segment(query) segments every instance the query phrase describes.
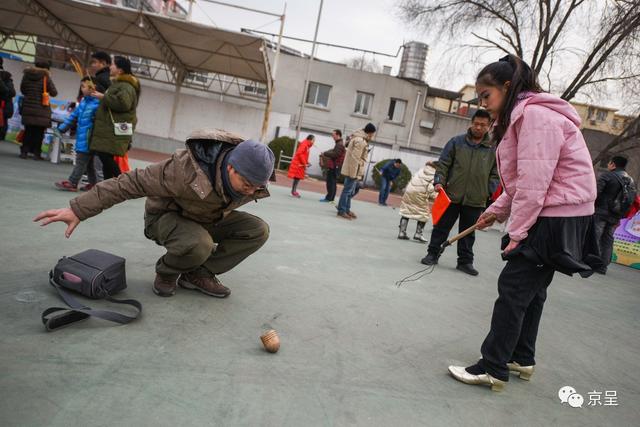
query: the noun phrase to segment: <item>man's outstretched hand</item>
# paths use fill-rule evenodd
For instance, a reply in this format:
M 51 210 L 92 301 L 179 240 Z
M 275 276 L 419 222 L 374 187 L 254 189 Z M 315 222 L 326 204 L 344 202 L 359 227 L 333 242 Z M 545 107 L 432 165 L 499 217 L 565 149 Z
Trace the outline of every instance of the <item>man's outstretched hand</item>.
M 69 238 L 80 222 L 80 220 L 70 208 L 64 208 L 62 209 L 56 209 L 44 211 L 37 215 L 33 220 L 35 222 L 42 221 L 40 225 L 45 226 L 53 222 L 63 222 L 68 225 L 65 231 L 65 237 Z

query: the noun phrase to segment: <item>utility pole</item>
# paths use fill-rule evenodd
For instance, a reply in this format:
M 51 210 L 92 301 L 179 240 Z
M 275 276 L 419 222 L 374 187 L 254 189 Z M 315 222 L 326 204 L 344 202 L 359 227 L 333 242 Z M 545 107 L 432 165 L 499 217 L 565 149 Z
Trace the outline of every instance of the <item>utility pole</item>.
M 267 77 L 272 82 L 267 84 L 267 101 L 265 107 L 264 115 L 261 133 L 260 141 L 266 144 L 266 137 L 268 129 L 268 123 L 272 106 L 272 101 L 275 91 L 276 74 L 278 66 L 280 54 L 286 14 L 286 4 L 285 2 L 283 12 L 279 19 L 280 19 L 280 27 L 277 44 L 273 68 L 271 70 L 271 75 Z
M 314 58 L 316 47 L 317 38 L 321 16 L 323 5 L 323 0 L 320 0 L 320 4 L 318 12 L 316 25 L 312 47 L 311 54 L 307 63 L 306 74 L 300 107 L 298 117 L 296 129 L 296 133 L 293 154 L 295 154 L 300 136 L 301 127 L 304 111 L 304 107 L 306 100 L 308 90 L 311 67 L 311 64 Z

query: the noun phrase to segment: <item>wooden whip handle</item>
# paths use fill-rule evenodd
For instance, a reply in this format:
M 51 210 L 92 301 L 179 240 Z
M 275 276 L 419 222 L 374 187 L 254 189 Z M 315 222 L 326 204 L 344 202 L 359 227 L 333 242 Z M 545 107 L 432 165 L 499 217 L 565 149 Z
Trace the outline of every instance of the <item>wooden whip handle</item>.
M 463 238 L 472 233 L 477 229 L 477 224 L 474 224 L 474 225 L 466 229 L 460 233 L 454 236 L 448 240 L 447 241 L 448 246 Z M 496 218 L 494 214 L 490 214 L 490 217 L 492 217 L 494 221 L 495 219 Z

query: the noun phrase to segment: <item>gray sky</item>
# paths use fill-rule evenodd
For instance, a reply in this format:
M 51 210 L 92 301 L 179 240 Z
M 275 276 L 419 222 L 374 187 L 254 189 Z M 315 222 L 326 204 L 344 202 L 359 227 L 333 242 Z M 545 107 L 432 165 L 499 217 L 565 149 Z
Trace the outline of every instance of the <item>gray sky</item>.
M 318 37 L 319 41 L 392 54 L 396 54 L 403 43 L 414 39 L 428 44 L 430 49 L 427 64 L 427 81 L 430 85 L 450 90 L 460 90 L 464 84 L 473 83 L 477 72 L 485 65 L 498 59 L 502 54 L 496 51 L 488 51 L 473 59 L 470 52 L 455 48 L 472 40 L 471 34 L 462 34 L 451 41 L 448 36 L 428 36 L 401 21 L 395 6 L 398 0 L 325 0 L 323 8 Z M 196 0 L 193 10 L 194 21 L 236 31 L 245 28 L 277 33 L 279 29 L 278 18 L 209 3 L 203 0 Z M 289 36 L 312 39 L 320 0 L 288 0 L 284 33 Z M 581 60 L 567 53 L 557 58 L 552 77 L 552 92 L 557 92 L 569 82 L 565 70 L 574 70 Z M 601 93 L 591 100 L 582 95 L 577 96 L 576 100 L 619 108 L 627 105 L 619 91 L 612 87 L 607 93 Z M 222 0 L 230 3 L 281 14 L 286 3 L 282 0 Z M 320 46 L 317 52 L 318 58 L 339 62 L 361 55 L 353 51 Z M 574 51 L 584 47 L 589 37 L 590 28 L 587 24 L 580 32 L 568 32 L 563 37 L 568 38 L 575 47 Z M 392 65 L 394 74 L 398 71 L 400 59 L 381 56 L 374 56 L 379 65 Z M 285 40 L 286 45 L 309 53 L 312 44 Z M 541 82 L 546 89 L 545 77 L 540 75 Z M 371 54 L 367 54 L 366 59 L 374 58 Z M 187 0 L 178 0 L 183 4 Z M 588 16 L 582 19 L 593 19 Z
M 442 54 L 443 45 L 435 46 L 429 38 L 410 28 L 399 19 L 394 6 L 397 0 L 324 0 L 318 40 L 323 42 L 350 46 L 395 55 L 402 44 L 406 41 L 417 40 L 429 44 L 430 48 L 428 59 L 427 78 L 429 84 L 451 90 L 458 90 L 466 83 L 473 82 L 476 70 L 472 68 L 459 71 L 453 76 L 449 73 L 443 73 L 437 65 Z M 275 18 L 197 0 L 193 10 L 193 21 L 238 31 L 242 28 L 248 28 L 275 33 L 279 31 L 279 21 L 274 23 Z M 288 36 L 313 39 L 318 9 L 321 0 L 288 0 L 284 32 Z M 281 14 L 284 7 L 284 0 L 224 0 L 225 2 Z M 317 50 L 318 58 L 339 62 L 362 54 L 352 51 L 321 46 Z M 381 56 L 375 56 L 376 61 L 383 65 L 391 65 L 396 73 L 401 59 Z M 284 44 L 309 53 L 311 44 L 285 40 Z M 372 59 L 373 55 L 367 53 L 366 59 Z

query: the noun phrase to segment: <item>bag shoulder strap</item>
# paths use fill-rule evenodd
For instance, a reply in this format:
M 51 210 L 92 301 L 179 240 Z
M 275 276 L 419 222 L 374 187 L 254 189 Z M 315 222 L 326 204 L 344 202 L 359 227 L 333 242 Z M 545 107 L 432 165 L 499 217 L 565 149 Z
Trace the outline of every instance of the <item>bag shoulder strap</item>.
M 48 93 L 47 88 L 47 76 L 45 75 L 43 79 L 43 94 L 47 94 Z
M 136 309 L 136 314 L 132 316 L 127 315 L 113 311 L 103 310 L 96 310 L 82 304 L 78 301 L 55 281 L 51 271 L 49 283 L 55 288 L 62 299 L 70 308 L 52 307 L 44 311 L 41 317 L 47 331 L 53 331 L 63 327 L 88 318 L 92 316 L 105 320 L 121 324 L 127 324 L 138 318 L 142 311 L 142 306 L 139 301 L 131 299 L 120 300 L 109 296 L 104 298 L 112 303 L 128 305 Z
M 623 176 L 622 176 L 614 172 L 613 173 L 613 174 L 616 180 L 620 185 L 620 189 L 616 194 L 616 198 L 625 191 L 625 187 L 629 185 L 631 183 L 627 180 L 626 182 L 622 179 L 627 177 Z

